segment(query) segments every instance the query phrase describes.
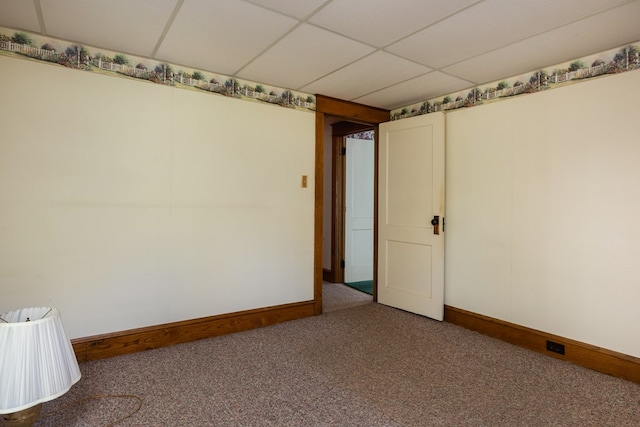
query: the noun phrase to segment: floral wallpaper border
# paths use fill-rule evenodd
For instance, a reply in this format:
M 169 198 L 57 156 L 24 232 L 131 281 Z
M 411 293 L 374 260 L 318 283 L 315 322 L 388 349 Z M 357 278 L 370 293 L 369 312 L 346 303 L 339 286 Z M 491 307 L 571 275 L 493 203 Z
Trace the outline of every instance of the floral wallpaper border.
M 141 79 L 158 84 L 211 93 L 251 101 L 277 105 L 283 107 L 301 110 L 315 111 L 316 105 L 315 96 L 223 75 L 180 66 L 147 58 L 129 55 L 72 42 L 64 41 L 23 31 L 0 27 L 0 55 L 23 58 L 52 63 L 70 68 L 125 78 Z
M 476 106 L 519 95 L 533 93 L 607 75 L 620 73 L 640 68 L 640 41 L 631 44 L 549 67 L 527 74 L 520 75 L 476 87 L 437 98 L 430 99 L 391 111 L 391 120 L 395 120 L 440 111 L 444 111 Z
M 348 135 L 348 138 L 355 139 L 365 140 L 369 140 L 373 141 L 374 139 L 374 131 L 372 130 L 370 131 L 366 131 Z
M 47 62 L 71 68 L 119 77 L 145 80 L 153 83 L 227 96 L 249 101 L 266 103 L 306 111 L 316 111 L 316 100 L 314 95 L 298 92 L 223 75 L 180 66 L 147 58 L 92 47 L 19 30 L 15 30 L 0 26 L 0 55 Z M 390 119 L 395 120 L 440 111 L 446 111 L 480 105 L 515 96 L 537 92 L 611 74 L 615 74 L 640 68 L 640 41 L 628 45 L 591 55 L 526 74 L 520 75 L 468 89 L 437 98 L 430 99 L 391 111 Z

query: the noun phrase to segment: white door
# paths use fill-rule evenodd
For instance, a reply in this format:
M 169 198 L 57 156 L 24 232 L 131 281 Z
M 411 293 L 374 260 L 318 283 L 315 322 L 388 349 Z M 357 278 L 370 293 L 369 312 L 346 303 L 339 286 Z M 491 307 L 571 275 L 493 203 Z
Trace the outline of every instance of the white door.
M 373 266 L 374 248 L 373 244 L 374 190 L 374 175 L 375 145 L 373 140 L 351 138 L 346 137 L 345 207 L 345 259 L 344 282 L 350 283 L 373 280 Z
M 443 321 L 444 311 L 444 234 L 443 230 L 444 204 L 444 113 L 434 113 L 380 124 L 379 178 L 378 297 L 377 302 Z M 438 216 L 438 225 L 432 225 L 435 216 Z

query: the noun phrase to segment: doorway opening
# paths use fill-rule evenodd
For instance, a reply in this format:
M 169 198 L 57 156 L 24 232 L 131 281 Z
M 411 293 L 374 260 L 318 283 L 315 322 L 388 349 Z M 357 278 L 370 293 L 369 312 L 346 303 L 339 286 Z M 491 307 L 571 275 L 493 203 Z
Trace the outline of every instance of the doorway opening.
M 324 255 L 329 259 L 323 260 L 323 313 L 335 310 L 354 307 L 373 301 L 373 267 L 374 253 L 373 240 L 374 185 L 375 125 L 356 123 L 332 116 L 327 118 L 327 143 L 325 154 L 325 196 L 331 191 L 330 201 L 325 197 L 325 238 L 331 242 Z
M 343 230 L 341 242 L 335 242 L 334 248 L 338 249 L 338 254 L 331 253 L 333 257 L 341 255 L 340 262 L 343 283 L 352 288 L 373 296 L 373 262 L 374 256 L 373 235 L 374 211 L 375 127 L 368 127 L 356 133 L 351 133 L 344 135 L 335 131 L 345 127 L 341 123 L 332 126 L 334 130 L 333 137 L 339 140 L 338 158 L 333 157 L 342 173 L 336 175 L 343 176 L 342 182 L 333 181 L 337 191 L 342 190 L 342 197 L 334 198 L 334 202 L 341 201 L 343 205 L 338 205 L 334 210 L 337 222 L 335 227 Z
M 389 111 L 327 97 L 317 94 L 316 128 L 316 220 L 314 298 L 316 314 L 322 314 L 322 294 L 323 282 L 344 283 L 345 279 L 345 182 L 346 157 L 341 154 L 346 147 L 346 137 L 363 132 L 373 132 L 373 188 L 372 195 L 373 201 L 371 227 L 373 248 L 370 252 L 372 259 L 372 297 L 375 302 L 377 298 L 376 280 L 377 220 L 376 216 L 377 198 L 377 132 L 378 124 L 389 120 Z

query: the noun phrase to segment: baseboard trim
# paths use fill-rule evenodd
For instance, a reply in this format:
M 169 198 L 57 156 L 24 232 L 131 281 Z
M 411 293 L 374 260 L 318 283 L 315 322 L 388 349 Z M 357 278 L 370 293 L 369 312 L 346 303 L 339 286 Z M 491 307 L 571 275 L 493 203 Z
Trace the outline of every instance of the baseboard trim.
M 510 343 L 519 346 L 607 374 L 635 382 L 640 384 L 640 358 L 638 358 L 577 341 L 551 334 L 457 308 L 445 305 L 445 321 L 449 322 Z M 561 355 L 547 350 L 547 339 L 565 346 L 565 354 Z
M 331 270 L 324 268 L 323 269 L 323 281 L 332 282 L 333 282 L 333 273 Z
M 71 340 L 74 351 L 79 362 L 83 362 L 101 359 L 143 351 L 247 330 L 302 318 L 314 315 L 314 301 L 308 301 L 232 313 L 189 320 L 93 336 Z

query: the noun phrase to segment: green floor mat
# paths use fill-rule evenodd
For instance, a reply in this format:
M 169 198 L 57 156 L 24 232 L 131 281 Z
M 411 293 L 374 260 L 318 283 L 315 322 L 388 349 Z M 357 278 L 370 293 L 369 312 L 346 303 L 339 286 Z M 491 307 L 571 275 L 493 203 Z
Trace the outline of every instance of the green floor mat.
M 362 281 L 349 283 L 345 283 L 345 285 L 352 288 L 357 290 L 368 294 L 371 295 L 373 294 L 373 282 L 374 281 L 371 280 L 367 281 Z

